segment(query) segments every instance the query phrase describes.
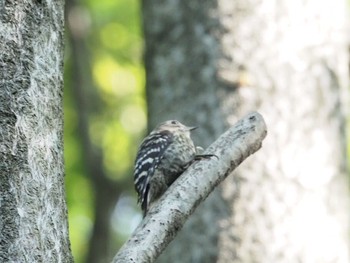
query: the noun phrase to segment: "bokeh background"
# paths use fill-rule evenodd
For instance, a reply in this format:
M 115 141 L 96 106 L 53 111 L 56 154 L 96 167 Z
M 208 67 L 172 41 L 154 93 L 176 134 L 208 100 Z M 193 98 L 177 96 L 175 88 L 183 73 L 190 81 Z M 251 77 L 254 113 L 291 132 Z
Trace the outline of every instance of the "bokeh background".
M 66 8 L 65 88 L 64 92 L 65 126 L 64 136 L 65 146 L 66 187 L 69 216 L 70 234 L 72 249 L 76 262 L 94 262 L 100 254 L 111 257 L 141 219 L 141 215 L 137 206 L 132 181 L 132 168 L 137 147 L 145 132 L 147 123 L 144 84 L 144 71 L 142 59 L 143 40 L 140 25 L 140 0 L 86 0 L 78 2 L 67 0 Z M 97 217 L 105 222 L 97 221 Z
M 70 236 L 73 253 L 76 263 L 89 262 L 108 262 L 141 220 L 141 214 L 136 202 L 136 195 L 133 184 L 133 164 L 138 145 L 146 133 L 147 127 L 147 109 L 145 84 L 145 74 L 143 54 L 144 48 L 144 38 L 142 28 L 141 1 L 135 0 L 66 0 L 66 29 L 64 109 L 65 113 L 65 139 L 66 190 L 69 213 Z M 237 208 L 244 214 L 257 214 L 254 208 L 265 215 L 283 215 L 288 214 L 286 218 L 291 214 L 284 205 L 290 200 L 294 202 L 291 206 L 290 212 L 296 207 L 300 210 L 296 217 L 292 218 L 300 221 L 293 225 L 300 241 L 305 239 L 305 243 L 312 243 L 314 239 L 307 240 L 303 235 L 316 221 L 321 228 L 315 227 L 312 236 L 317 239 L 317 235 L 322 234 L 318 230 L 323 228 L 322 222 L 317 222 L 318 209 L 313 210 L 315 203 L 320 205 L 320 214 L 329 216 L 328 210 L 321 205 L 324 200 L 319 201 L 319 195 L 312 196 L 312 191 L 317 192 L 314 183 L 319 183 L 318 179 L 323 176 L 328 181 L 329 171 L 319 171 L 314 167 L 321 162 L 328 163 L 330 154 L 322 154 L 327 151 L 331 152 L 335 148 L 343 148 L 344 143 L 336 138 L 327 137 L 331 132 L 327 133 L 325 126 L 332 126 L 332 131 L 334 123 L 338 121 L 336 114 L 343 114 L 329 109 L 334 106 L 333 102 L 339 98 L 338 90 L 333 92 L 335 97 L 329 95 L 327 86 L 338 87 L 337 84 L 329 84 L 332 80 L 328 74 L 327 67 L 335 69 L 332 58 L 328 61 L 327 55 L 334 50 L 328 47 L 317 49 L 319 43 L 323 44 L 327 42 L 321 37 L 332 39 L 339 37 L 336 32 L 332 35 L 323 34 L 323 29 L 329 29 L 326 18 L 314 27 L 314 21 L 319 21 L 312 16 L 308 25 L 308 9 L 297 5 L 293 5 L 292 1 L 284 7 L 278 7 L 290 11 L 290 21 L 284 22 L 283 14 L 274 13 L 275 17 L 265 16 L 276 20 L 279 24 L 261 22 L 261 28 L 268 32 L 272 32 L 271 35 L 263 33 L 262 41 L 266 49 L 272 47 L 266 54 L 262 50 L 259 54 L 260 43 L 250 35 L 259 34 L 258 30 L 254 31 L 249 28 L 251 17 L 264 17 L 261 13 L 249 14 L 249 7 L 245 6 L 244 1 L 235 1 L 239 3 L 244 3 L 240 7 L 238 3 L 236 9 L 243 13 L 237 12 L 237 21 L 245 21 L 246 25 L 238 27 L 233 38 L 228 37 L 224 39 L 222 47 L 228 56 L 227 63 L 219 66 L 223 68 L 220 80 L 213 84 L 220 84 L 220 89 L 223 108 L 227 110 L 227 105 L 238 105 L 237 99 L 231 99 L 231 93 L 239 89 L 241 93 L 241 97 L 251 105 L 258 105 L 266 113 L 267 119 L 273 120 L 269 124 L 272 131 L 269 135 L 271 152 L 275 150 L 274 157 L 265 161 L 264 157 L 260 157 L 260 163 L 266 163 L 266 171 L 262 172 L 264 180 L 276 171 L 287 175 L 287 180 L 293 181 L 292 184 L 298 189 L 289 191 L 291 189 L 287 183 L 283 185 L 284 181 L 280 182 L 281 189 L 270 183 L 281 179 L 278 175 L 266 184 L 267 201 L 269 197 L 267 192 L 275 190 L 280 196 L 271 198 L 275 203 L 271 201 L 271 206 L 261 208 L 257 202 L 263 199 L 261 193 L 248 195 L 241 199 L 250 200 L 251 204 L 242 203 L 242 207 Z M 182 33 L 188 38 L 193 37 L 185 43 L 189 43 L 185 50 L 194 55 L 195 59 L 181 58 L 187 63 L 183 70 L 179 61 L 174 61 L 176 70 L 173 76 L 168 68 L 163 73 L 168 69 L 169 76 L 174 78 L 177 86 L 182 86 L 179 79 L 182 74 L 192 74 L 197 77 L 202 73 L 196 71 L 196 67 L 191 67 L 191 63 L 198 63 L 209 64 L 211 56 L 204 52 L 206 43 L 201 43 L 201 49 L 195 47 L 191 50 L 191 42 L 198 40 L 196 37 L 204 31 L 194 15 L 188 19 L 184 19 L 188 30 L 194 31 Z M 307 91 L 311 94 L 296 93 L 294 87 L 307 87 L 314 85 L 318 80 L 321 88 L 325 87 L 324 96 L 320 92 L 320 105 L 326 105 L 324 112 L 315 110 L 311 97 L 314 96 L 312 88 Z M 328 1 L 321 1 L 317 5 L 313 1 L 309 1 L 314 8 L 328 8 L 329 12 L 323 10 L 321 14 L 329 13 L 329 23 L 333 25 L 334 20 L 342 18 L 333 15 L 331 5 L 324 4 Z M 164 44 L 159 50 L 159 57 L 163 56 L 170 60 L 177 56 L 176 49 L 172 54 Z M 272 1 L 259 1 L 264 2 L 258 10 L 274 10 Z M 208 130 L 212 137 L 217 136 L 224 127 L 214 128 L 209 126 Z M 304 53 L 316 53 L 315 58 L 310 59 L 310 65 L 302 59 Z M 197 118 L 201 123 L 205 123 L 206 114 L 204 110 L 191 119 Z M 249 178 L 250 182 L 245 184 L 260 187 L 260 179 Z M 225 72 L 225 66 L 229 69 L 233 66 L 229 63 L 234 63 L 236 75 L 232 77 L 230 72 Z M 253 48 L 256 44 L 253 63 L 246 59 Z M 331 125 L 325 124 L 322 116 L 330 113 L 335 115 L 329 117 Z M 227 186 L 224 190 L 224 197 L 233 198 L 229 193 L 235 192 Z M 289 92 L 291 97 L 293 102 L 278 99 Z M 328 147 L 328 141 L 338 141 L 340 146 Z M 236 43 L 235 39 L 246 40 L 247 46 L 241 45 Z M 211 69 L 203 68 L 203 75 L 207 74 L 210 80 Z M 274 75 L 270 80 L 267 76 L 269 71 L 283 73 Z M 272 149 L 276 145 L 273 139 L 274 133 L 281 148 Z M 211 29 L 217 27 L 209 21 L 205 29 Z M 233 123 L 236 117 L 226 117 L 227 123 Z M 257 90 L 253 83 L 255 77 L 260 81 Z M 256 99 L 256 93 L 265 96 L 265 100 Z M 236 115 L 241 115 L 247 108 L 239 104 L 242 109 Z M 322 58 L 325 53 L 326 58 L 324 63 L 318 59 L 318 54 Z M 228 16 L 229 22 L 234 24 L 236 18 Z M 280 50 L 273 50 L 273 45 L 276 41 Z M 196 87 L 195 93 L 200 96 L 201 87 Z M 189 4 L 186 8 L 193 8 L 192 13 L 196 14 L 195 8 Z M 299 16 L 305 19 L 300 21 L 292 19 Z M 284 66 L 286 63 L 291 68 L 282 69 L 280 65 Z M 229 23 L 225 29 L 234 31 Z M 315 245 L 315 255 L 320 254 L 317 250 L 319 247 Z M 309 173 L 318 178 L 303 176 Z M 250 67 L 248 71 L 238 63 Z M 151 120 L 152 125 L 157 122 L 156 117 Z M 221 34 L 214 29 L 212 35 Z M 251 76 L 248 72 L 255 72 L 257 76 Z M 328 202 L 328 196 L 333 194 L 328 193 L 324 195 Z M 213 39 L 208 37 L 208 47 Z M 273 221 L 265 224 L 278 225 Z M 152 29 L 150 25 L 150 36 L 152 41 Z M 340 170 L 345 170 L 345 166 L 341 164 Z M 173 1 L 175 6 L 182 1 Z M 303 120 L 303 125 L 299 125 L 298 120 Z M 279 241 L 277 237 L 275 245 L 279 246 Z M 232 112 L 225 112 L 226 115 L 233 115 Z M 229 57 L 234 52 L 234 60 Z M 289 138 L 289 130 L 294 129 Z M 288 200 L 284 202 L 284 192 Z M 249 232 L 254 237 L 254 229 Z M 253 189 L 247 189 L 255 192 L 259 188 Z M 306 52 L 308 45 L 313 46 Z M 278 112 L 284 117 L 279 119 Z M 297 184 L 309 184 L 305 187 Z M 265 255 L 263 251 L 258 251 L 261 255 Z M 315 78 L 310 77 L 310 74 L 315 74 Z M 290 148 L 283 148 L 287 143 Z M 192 78 L 186 76 L 184 81 Z M 255 174 L 253 168 L 248 170 Z M 279 29 L 282 32 L 279 40 Z M 276 64 L 272 62 L 276 56 Z M 333 203 L 329 202 L 329 206 L 333 207 Z M 154 78 L 153 83 L 160 79 Z M 203 9 L 208 8 L 203 3 Z M 309 148 L 307 143 L 312 141 Z M 211 1 L 204 1 L 207 5 Z M 286 79 L 292 82 L 287 84 Z M 335 153 L 334 160 L 338 158 Z M 201 9 L 201 14 L 206 13 Z M 270 95 L 271 101 L 267 102 Z M 315 123 L 320 126 L 315 128 Z M 313 213 L 316 218 L 311 218 Z M 286 30 L 290 34 L 284 34 Z M 166 41 L 171 42 L 170 37 Z M 235 47 L 232 52 L 229 49 Z M 318 79 L 314 83 L 312 79 Z M 202 135 L 202 141 L 206 134 Z M 253 199 L 259 199 L 255 203 Z M 315 36 L 310 33 L 316 32 Z M 174 105 L 173 111 L 177 110 Z M 303 197 L 298 196 L 300 192 Z M 302 71 L 307 72 L 306 76 Z M 157 99 L 158 94 L 153 98 Z M 294 26 L 289 27 L 289 23 Z M 337 224 L 332 221 L 332 225 Z M 253 226 L 255 222 L 250 222 Z M 329 235 L 333 235 L 332 230 Z M 275 85 L 279 88 L 274 89 Z M 319 116 L 320 121 L 316 120 Z M 175 97 L 179 95 L 172 94 Z M 236 219 L 231 215 L 234 221 Z M 248 13 L 247 18 L 244 16 Z M 306 201 L 307 205 L 303 206 Z M 326 32 L 334 32 L 330 30 Z M 153 113 L 157 111 L 153 109 Z M 318 143 L 320 141 L 325 143 Z

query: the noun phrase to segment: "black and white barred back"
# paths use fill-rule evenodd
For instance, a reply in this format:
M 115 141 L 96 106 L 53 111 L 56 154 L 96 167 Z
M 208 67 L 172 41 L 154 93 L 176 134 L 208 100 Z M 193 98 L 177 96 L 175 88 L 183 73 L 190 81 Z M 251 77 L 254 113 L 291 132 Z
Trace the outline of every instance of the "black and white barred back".
M 151 204 L 163 194 L 166 190 L 183 172 L 193 160 L 196 154 L 196 149 L 190 137 L 190 132 L 195 127 L 187 127 L 174 119 L 161 124 L 155 129 L 144 139 L 139 148 L 135 162 L 134 179 L 135 188 L 138 194 L 138 200 L 145 215 Z

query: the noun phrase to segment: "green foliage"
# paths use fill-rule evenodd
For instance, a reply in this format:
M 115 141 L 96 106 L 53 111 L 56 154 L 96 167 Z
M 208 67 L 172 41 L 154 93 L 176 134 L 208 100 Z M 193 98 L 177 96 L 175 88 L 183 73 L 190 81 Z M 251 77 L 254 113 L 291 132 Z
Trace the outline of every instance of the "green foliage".
M 68 74 L 71 62 L 69 60 L 66 64 L 65 73 L 64 106 L 64 120 L 65 124 L 64 133 L 65 160 L 66 176 L 66 196 L 69 213 L 70 238 L 73 252 L 76 262 L 82 262 L 83 256 L 86 252 L 89 236 L 89 231 L 92 225 L 92 198 L 93 194 L 91 183 L 85 174 L 82 153 L 82 148 L 79 140 L 78 139 L 77 129 L 78 117 L 74 107 L 74 102 L 72 97 Z
M 144 71 L 142 63 L 142 39 L 140 27 L 140 2 L 136 0 L 87 0 L 80 3 L 86 8 L 86 14 L 89 21 L 86 38 L 90 60 L 90 68 L 87 72 L 91 71 L 92 86 L 96 87 L 100 103 L 98 110 L 89 114 L 89 133 L 93 143 L 103 151 L 104 161 L 104 169 L 110 178 L 128 187 L 125 192 L 124 197 L 133 191 L 131 171 L 136 150 L 146 126 L 146 105 L 144 95 Z M 93 223 L 93 209 L 94 193 L 91 181 L 86 174 L 83 157 L 83 150 L 77 129 L 78 116 L 76 110 L 76 103 L 72 95 L 72 79 L 71 72 L 73 63 L 69 45 L 69 41 L 67 41 L 65 69 L 65 95 L 64 99 L 65 121 L 65 137 L 66 188 L 69 213 L 70 235 L 73 253 L 76 262 L 83 262 L 85 257 Z M 126 232 L 119 236 L 113 237 L 119 245 L 126 238 Z M 114 222 L 113 229 L 118 229 Z M 125 220 L 119 219 L 124 224 Z

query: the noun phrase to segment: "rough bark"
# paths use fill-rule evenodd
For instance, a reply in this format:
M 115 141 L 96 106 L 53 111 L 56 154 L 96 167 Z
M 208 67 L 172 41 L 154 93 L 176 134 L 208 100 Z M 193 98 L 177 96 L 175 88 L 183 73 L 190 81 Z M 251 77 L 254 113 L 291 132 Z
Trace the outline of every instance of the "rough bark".
M 131 237 L 120 250 L 112 262 L 154 262 L 154 261 L 182 227 L 184 223 L 202 201 L 203 202 L 219 183 L 223 181 L 234 169 L 248 157 L 260 149 L 262 142 L 266 135 L 266 126 L 264 121 L 260 114 L 252 113 L 241 120 L 221 136 L 204 153 L 216 155 L 209 160 L 202 160 L 189 167 L 186 171 L 171 187 L 150 210 L 144 219 Z
M 0 161 L 0 262 L 73 262 L 68 234 L 67 213 L 64 186 L 63 130 L 62 94 L 63 90 L 63 59 L 64 1 L 0 1 Z
M 348 47 L 346 24 L 346 2 L 342 0 L 332 1 L 231 1 L 227 0 L 185 1 L 170 1 L 144 0 L 143 8 L 146 51 L 147 94 L 149 105 L 149 119 L 152 127 L 161 120 L 175 118 L 204 128 L 198 140 L 203 145 L 228 123 L 232 123 L 240 116 L 251 110 L 261 110 L 269 127 L 267 143 L 259 153 L 241 168 L 236 176 L 230 176 L 218 193 L 211 198 L 193 215 L 180 234 L 170 245 L 161 258 L 161 262 L 349 262 L 349 198 L 348 181 L 346 175 L 346 145 L 344 129 L 345 123 L 342 100 L 348 84 Z

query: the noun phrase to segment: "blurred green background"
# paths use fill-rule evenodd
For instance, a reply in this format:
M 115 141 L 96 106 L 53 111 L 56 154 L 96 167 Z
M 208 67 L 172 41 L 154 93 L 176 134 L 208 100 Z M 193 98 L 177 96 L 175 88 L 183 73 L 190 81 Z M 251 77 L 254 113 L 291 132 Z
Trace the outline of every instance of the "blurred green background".
M 64 97 L 65 123 L 65 139 L 66 190 L 69 215 L 70 238 L 75 262 L 108 262 L 141 220 L 141 214 L 136 202 L 136 194 L 134 190 L 132 170 L 137 147 L 146 133 L 147 123 L 145 92 L 145 81 L 143 61 L 143 39 L 141 25 L 141 1 L 135 0 L 66 0 L 65 90 Z
M 66 190 L 69 213 L 70 239 L 75 262 L 94 262 L 107 251 L 106 261 L 110 259 L 141 219 L 141 214 L 136 203 L 136 195 L 133 188 L 132 168 L 137 147 L 145 132 L 147 123 L 144 84 L 144 71 L 142 59 L 143 42 L 141 29 L 140 0 L 92 0 L 74 1 L 68 0 L 66 4 L 65 89 L 64 98 L 65 120 L 65 139 Z M 97 217 L 100 217 L 100 226 L 94 226 Z M 103 240 L 105 233 L 109 233 L 108 240 Z

